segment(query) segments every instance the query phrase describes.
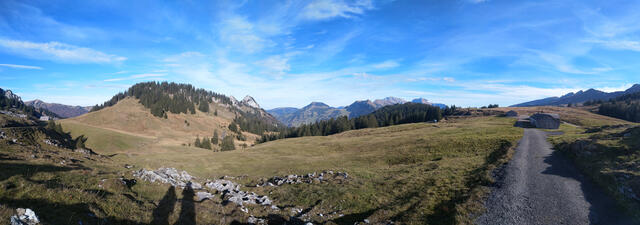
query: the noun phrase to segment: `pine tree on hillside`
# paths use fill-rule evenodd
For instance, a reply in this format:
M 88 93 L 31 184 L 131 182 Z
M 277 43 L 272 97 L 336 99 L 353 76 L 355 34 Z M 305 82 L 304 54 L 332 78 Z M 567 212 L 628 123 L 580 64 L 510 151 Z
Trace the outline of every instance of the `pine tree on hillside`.
M 203 138 L 203 140 L 201 144 L 201 148 L 207 149 L 211 150 L 212 148 L 211 144 L 208 138 Z
M 219 135 L 217 130 L 214 130 L 213 136 L 211 140 L 212 144 L 217 145 L 218 145 L 219 139 Z
M 194 144 L 195 147 L 201 147 L 201 142 L 199 137 L 197 137 Z
M 232 135 L 228 135 L 224 137 L 221 144 L 221 151 L 224 151 L 235 150 L 235 146 L 234 142 L 233 138 L 234 139 Z
M 198 110 L 199 110 L 203 112 L 209 112 L 209 103 L 205 100 L 204 99 L 199 103 Z

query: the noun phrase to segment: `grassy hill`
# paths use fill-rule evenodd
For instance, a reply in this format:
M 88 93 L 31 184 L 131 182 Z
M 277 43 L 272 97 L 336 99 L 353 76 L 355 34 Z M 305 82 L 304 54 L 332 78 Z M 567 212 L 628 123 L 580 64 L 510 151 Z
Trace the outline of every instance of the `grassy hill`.
M 133 143 L 138 142 L 156 146 L 171 147 L 179 147 L 184 144 L 188 145 L 193 143 L 197 137 L 211 137 L 216 129 L 220 135 L 233 133 L 227 128 L 233 120 L 235 114 L 222 105 L 213 103 L 209 106 L 213 109 L 206 113 L 198 111 L 194 114 L 179 114 L 167 113 L 167 119 L 154 116 L 135 99 L 131 97 L 118 101 L 115 105 L 77 117 L 59 121 L 65 129 L 70 131 L 75 135 L 86 134 L 93 137 L 89 142 L 94 144 L 96 149 L 104 149 L 105 145 L 112 145 L 117 143 L 96 140 L 109 137 L 113 141 L 125 143 L 129 142 Z M 236 141 L 237 146 L 244 144 L 251 145 L 259 136 L 244 131 L 243 136 L 247 137 L 247 141 Z M 119 139 L 132 139 L 130 140 L 117 140 Z M 109 134 L 104 137 L 105 132 Z
M 77 207 L 82 212 L 89 212 L 112 221 L 123 221 L 127 223 L 149 223 L 154 217 L 151 213 L 166 192 L 168 186 L 139 181 L 133 188 L 104 189 L 110 193 L 106 198 L 91 192 L 102 179 L 131 178 L 131 171 L 144 168 L 174 167 L 201 178 L 212 179 L 223 176 L 237 177 L 234 181 L 245 185 L 246 190 L 269 196 L 283 210 L 275 211 L 249 207 L 253 216 L 269 219 L 269 213 L 288 219 L 293 208 L 305 209 L 306 221 L 331 224 L 350 224 L 367 219 L 373 223 L 391 221 L 413 224 L 447 224 L 468 221 L 467 213 L 480 209 L 476 202 L 489 180 L 487 172 L 508 155 L 508 149 L 522 136 L 522 129 L 512 127 L 514 120 L 509 118 L 487 117 L 459 119 L 437 124 L 421 123 L 351 131 L 324 137 L 308 137 L 280 140 L 258 145 L 244 150 L 217 152 L 179 145 L 170 145 L 160 139 L 167 135 L 159 131 L 151 131 L 135 126 L 124 129 L 115 124 L 103 127 L 98 123 L 84 124 L 85 120 L 108 116 L 106 112 L 128 113 L 116 105 L 113 110 L 63 121 L 63 127 L 76 135 L 83 134 L 90 137 L 86 144 L 101 155 L 117 155 L 94 161 L 85 160 L 81 165 L 87 168 L 95 168 L 87 172 L 53 171 L 37 172 L 38 176 L 57 179 L 65 187 L 75 187 L 69 193 L 82 193 L 84 198 L 72 201 L 57 198 L 47 186 L 27 180 L 20 182 L 38 192 L 29 193 L 29 199 L 39 199 L 48 204 L 70 205 L 81 204 L 88 207 Z M 285 185 L 278 187 L 254 187 L 256 183 L 271 177 L 319 172 L 324 170 L 343 171 L 348 173 L 350 178 L 344 182 L 336 183 Z M 196 203 L 196 217 L 199 223 L 227 224 L 234 220 L 247 221 L 249 215 L 239 212 L 230 205 L 224 206 L 218 200 Z M 57 215 L 52 211 L 40 209 L 44 217 L 56 221 L 65 221 L 64 213 Z M 24 198 L 25 194 L 5 192 L 4 199 Z M 28 175 L 16 173 L 12 179 L 22 179 Z M 180 207 L 176 206 L 172 215 L 179 215 Z M 132 169 L 122 168 L 126 164 L 135 165 Z M 157 126 L 156 122 L 148 122 L 147 127 Z M 168 221 L 173 222 L 179 219 L 173 216 Z M 121 104 L 134 104 L 124 100 Z
M 286 221 L 294 224 L 309 221 L 315 224 L 348 224 L 361 223 L 366 219 L 372 224 L 393 222 L 400 224 L 469 224 L 472 216 L 482 211 L 481 200 L 491 182 L 489 171 L 508 159 L 512 148 L 522 135 L 522 128 L 512 127 L 516 119 L 491 116 L 456 117 L 440 123 L 418 123 L 349 131 L 329 136 L 316 136 L 278 140 L 235 151 L 218 152 L 181 145 L 184 141 L 192 140 L 192 133 L 208 133 L 210 127 L 224 128 L 234 118 L 232 113 L 219 107 L 217 117 L 199 112 L 195 114 L 169 114 L 167 119 L 154 117 L 133 99 L 123 99 L 113 106 L 76 118 L 61 121 L 64 129 L 76 137 L 82 134 L 89 138 L 86 145 L 101 155 L 85 156 L 63 149 L 45 147 L 32 157 L 34 147 L 30 145 L 15 145 L 0 139 L 0 168 L 7 172 L 0 176 L 0 223 L 6 223 L 13 209 L 20 207 L 31 207 L 48 224 L 77 224 L 79 220 L 87 223 L 150 224 L 162 217 L 171 225 L 178 221 L 186 203 L 192 202 L 196 221 L 203 224 L 247 223 L 252 216 L 276 223 Z M 138 184 L 128 187 L 120 179 L 133 179 L 132 172 L 144 168 L 153 170 L 161 167 L 171 167 L 186 171 L 202 180 L 210 180 L 225 177 L 243 185 L 243 190 L 269 196 L 278 209 L 251 205 L 243 207 L 224 203 L 218 193 L 213 200 L 193 202 L 179 189 L 175 191 L 175 202 L 167 205 L 165 194 L 172 189 L 167 185 L 138 180 Z M 589 137 L 588 130 L 602 126 L 623 130 L 635 124 L 570 108 L 554 107 L 536 108 L 506 108 L 490 109 L 499 111 L 516 110 L 522 114 L 540 111 L 560 113 L 570 124 L 563 124 L 561 130 L 566 134 L 552 137 L 552 141 L 557 144 Z M 346 172 L 350 178 L 337 182 L 290 184 L 273 187 L 256 185 L 272 177 L 319 172 L 327 170 Z M 617 165 L 610 160 L 600 164 L 595 171 L 612 171 L 612 165 Z M 26 135 L 34 141 L 24 143 L 41 143 L 44 135 Z M 627 162 L 632 162 L 635 156 L 623 155 Z M 6 128 L 8 135 L 19 135 L 10 128 Z M 613 130 L 602 128 L 613 135 Z M 185 118 L 191 125 L 184 125 Z M 135 167 L 124 168 L 127 164 Z

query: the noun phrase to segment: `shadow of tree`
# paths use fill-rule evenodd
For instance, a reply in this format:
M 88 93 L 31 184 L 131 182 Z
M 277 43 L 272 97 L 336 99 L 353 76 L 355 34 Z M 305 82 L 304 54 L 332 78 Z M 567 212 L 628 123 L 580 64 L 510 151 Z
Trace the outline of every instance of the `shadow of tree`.
M 132 224 L 144 224 L 137 222 L 113 217 L 113 216 L 102 218 L 95 216 L 91 209 L 102 211 L 95 203 L 62 204 L 58 202 L 52 202 L 42 199 L 18 199 L 0 198 L 0 203 L 8 206 L 12 208 L 29 208 L 35 211 L 39 217 L 41 221 L 46 221 L 47 224 L 96 224 L 100 225 L 107 224 L 121 224 L 125 225 Z
M 30 164 L 16 163 L 12 163 L 0 162 L 0 171 L 2 171 L 0 174 L 0 182 L 17 175 L 20 175 L 27 179 L 28 179 L 37 173 L 42 172 L 63 172 L 65 171 L 90 169 L 82 166 L 64 167 L 46 165 Z

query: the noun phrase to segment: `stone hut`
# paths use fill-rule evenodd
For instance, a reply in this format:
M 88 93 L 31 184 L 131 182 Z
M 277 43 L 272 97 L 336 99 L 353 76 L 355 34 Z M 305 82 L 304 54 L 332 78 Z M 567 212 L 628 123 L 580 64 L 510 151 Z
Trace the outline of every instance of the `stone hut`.
M 540 113 L 539 113 L 532 115 L 530 118 L 530 122 L 534 127 L 544 129 L 558 129 L 560 125 L 560 119 L 558 114 Z
M 507 117 L 517 117 L 518 115 L 518 113 L 516 111 L 512 110 L 505 113 L 506 118 Z

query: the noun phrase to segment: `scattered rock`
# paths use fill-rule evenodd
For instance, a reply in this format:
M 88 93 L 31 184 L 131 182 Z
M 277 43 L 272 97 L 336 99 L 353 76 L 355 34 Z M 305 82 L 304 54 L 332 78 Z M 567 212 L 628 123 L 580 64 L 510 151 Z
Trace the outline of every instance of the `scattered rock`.
M 240 185 L 236 185 L 236 184 L 228 180 L 219 179 L 212 182 L 208 182 L 204 185 L 207 187 L 218 191 L 222 193 L 223 192 L 239 191 Z
M 27 209 L 19 208 L 16 210 L 17 214 L 11 217 L 10 222 L 11 220 L 11 225 L 34 225 L 39 223 L 40 222 L 34 211 L 30 210 L 32 209 Z
M 45 139 L 42 141 L 46 144 L 51 145 L 57 147 L 61 146 L 60 145 L 60 142 L 57 140 Z
M 260 218 L 257 218 L 252 215 L 252 216 L 249 217 L 247 221 L 250 224 L 266 224 L 265 220 Z
M 197 192 L 196 195 L 196 201 L 202 201 L 207 199 L 211 199 L 215 196 L 214 195 L 208 192 Z
M 236 203 L 238 205 L 249 204 L 268 205 L 272 204 L 271 200 L 266 196 L 261 196 L 254 193 L 253 192 L 249 193 L 240 190 L 240 185 L 228 180 L 219 179 L 214 181 L 205 183 L 205 186 L 209 188 L 217 191 L 223 194 L 223 198 L 228 196 L 228 201 Z
M 159 182 L 163 183 L 170 184 L 177 187 L 184 188 L 194 177 L 190 175 L 185 171 L 178 172 L 175 168 L 160 168 L 154 171 L 147 170 L 143 168 L 143 169 L 134 172 L 132 176 L 138 177 L 142 179 L 153 183 L 155 182 Z
M 188 184 L 191 188 L 191 189 L 195 190 L 199 190 L 203 188 L 201 184 L 197 182 L 189 182 Z
M 330 170 L 328 171 L 324 171 L 320 173 L 315 172 L 304 175 L 297 175 L 293 174 L 285 177 L 280 177 L 276 176 L 266 181 L 261 184 L 256 185 L 257 187 L 268 186 L 280 186 L 284 184 L 289 184 L 312 183 L 321 183 L 333 179 L 348 179 L 348 173 L 344 172 L 340 172 L 334 173 L 335 172 Z
M 133 168 L 133 166 L 128 164 L 126 164 L 125 163 L 124 168 L 129 169 Z

